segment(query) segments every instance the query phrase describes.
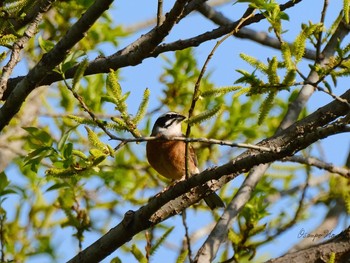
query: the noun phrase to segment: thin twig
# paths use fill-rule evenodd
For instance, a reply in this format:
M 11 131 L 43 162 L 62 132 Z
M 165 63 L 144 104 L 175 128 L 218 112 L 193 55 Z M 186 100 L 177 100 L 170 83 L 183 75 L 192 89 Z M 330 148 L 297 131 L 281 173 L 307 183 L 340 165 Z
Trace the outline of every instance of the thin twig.
M 270 36 L 265 32 L 261 31 L 261 32 L 245 27 L 235 34 L 235 38 L 236 37 L 244 39 L 248 39 L 261 44 L 265 46 L 280 50 L 281 46 L 279 41 L 277 39 Z M 205 3 L 204 3 L 198 7 L 197 11 L 210 20 L 218 25 L 223 26 L 228 25 L 234 23 L 233 21 L 220 12 L 214 9 L 213 6 Z M 316 56 L 315 51 L 305 47 L 305 51 L 303 55 L 304 58 L 314 60 Z M 292 47 L 293 43 L 288 43 L 289 46 Z
M 191 263 L 193 262 L 192 255 L 191 241 L 189 233 L 189 229 L 187 224 L 186 217 L 187 217 L 186 210 L 183 210 L 182 215 L 182 221 L 185 231 L 185 236 L 187 245 L 188 255 L 189 262 Z
M 320 30 L 319 34 L 318 35 L 316 50 L 316 62 L 318 63 L 321 59 L 320 55 L 321 55 L 322 38 L 323 34 L 323 30 Z M 328 6 L 328 0 L 324 0 L 324 3 L 321 15 L 320 23 L 324 24 L 325 20 L 325 17 Z
M 214 144 L 232 147 L 242 148 L 270 152 L 278 151 L 278 150 L 262 146 L 255 145 L 251 144 L 241 143 L 236 143 L 225 140 L 221 140 L 204 138 L 197 138 L 175 137 L 168 138 L 164 137 L 159 137 L 151 136 L 147 137 L 129 138 L 123 138 L 108 134 L 111 138 L 113 140 L 118 140 L 125 144 L 132 142 L 144 142 L 156 140 L 183 141 L 187 143 L 191 143 L 195 142 L 209 144 Z
M 93 111 L 89 109 L 89 108 L 83 100 L 81 96 L 68 84 L 66 80 L 64 80 L 65 84 L 69 90 L 70 90 L 73 95 L 78 101 L 82 108 L 89 114 L 91 118 L 96 124 L 99 127 L 112 139 L 116 138 L 115 137 L 112 133 L 110 133 L 103 123 L 103 122 L 100 121 L 93 112 Z
M 1 253 L 0 258 L 1 262 L 5 262 L 5 236 L 4 221 L 6 220 L 6 216 L 4 212 L 1 216 L 0 214 L 0 251 Z M 1 200 L 0 200 L 1 203 L 3 201 Z
M 295 162 L 308 165 L 331 172 L 332 173 L 338 174 L 346 178 L 350 178 L 350 169 L 348 169 L 341 167 L 335 166 L 334 164 L 325 162 L 316 158 L 312 157 L 305 157 L 297 155 L 289 157 L 287 157 L 281 160 L 281 161 L 285 162 L 289 161 L 290 162 Z
M 349 101 L 346 101 L 348 100 L 342 98 L 327 90 L 319 86 L 315 86 L 315 88 L 319 91 L 321 91 L 329 95 L 334 99 L 340 101 L 338 102 L 345 103 L 350 109 L 350 105 Z
M 159 27 L 163 21 L 163 0 L 158 0 L 157 13 L 157 27 Z

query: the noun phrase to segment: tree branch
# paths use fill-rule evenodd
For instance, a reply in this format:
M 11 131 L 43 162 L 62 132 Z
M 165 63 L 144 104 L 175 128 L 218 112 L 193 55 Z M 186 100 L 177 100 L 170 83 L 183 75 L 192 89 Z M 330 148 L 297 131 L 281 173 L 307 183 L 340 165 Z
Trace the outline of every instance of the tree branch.
M 334 166 L 334 164 L 324 162 L 316 158 L 299 156 L 295 155 L 296 156 L 287 157 L 282 160 L 283 162 L 287 161 L 296 162 L 316 167 L 320 169 L 323 169 L 328 171 L 332 173 L 338 174 L 348 179 L 350 178 L 350 169 L 346 169 L 346 168 Z
M 247 28 L 243 28 L 235 34 L 235 38 L 236 37 L 244 39 L 248 39 L 266 46 L 280 50 L 281 46 L 280 42 L 278 39 L 271 37 L 265 32 L 258 32 L 254 30 Z M 204 3 L 204 4 L 200 5 L 197 9 L 201 14 L 212 21 L 218 25 L 223 26 L 228 25 L 233 23 L 233 21 L 226 17 L 220 12 L 216 11 L 213 7 L 209 5 Z M 315 60 L 316 56 L 316 51 L 306 48 L 303 57 L 311 60 Z M 288 44 L 291 46 L 293 44 Z
M 278 152 L 259 152 L 255 150 L 248 150 L 233 160 L 219 167 L 212 169 L 206 170 L 196 176 L 192 176 L 187 180 L 179 182 L 165 191 L 159 194 L 146 205 L 135 211 L 126 212 L 124 220 L 98 240 L 69 261 L 70 262 L 95 262 L 101 260 L 125 243 L 129 241 L 135 234 L 150 227 L 164 220 L 173 215 L 177 214 L 200 199 L 216 190 L 242 173 L 248 171 L 257 165 L 274 161 L 291 155 L 300 150 L 305 148 L 316 141 L 330 135 L 339 133 L 344 131 L 348 127 L 345 125 L 333 125 L 331 130 L 327 125 L 342 116 L 349 114 L 349 109 L 343 104 L 341 104 L 337 101 L 333 101 L 325 106 L 276 135 L 259 143 L 258 145 L 271 147 L 278 150 Z M 350 90 L 340 96 L 344 99 L 350 100 Z
M 21 37 L 13 44 L 12 51 L 10 58 L 7 64 L 3 67 L 0 82 L 0 101 L 6 89 L 8 80 L 14 68 L 20 60 L 20 54 L 21 50 L 25 47 L 26 43 L 35 35 L 37 28 L 39 24 L 42 19 L 43 13 L 47 12 L 51 5 L 54 0 L 48 0 L 50 1 L 45 1 L 41 3 L 37 6 L 36 11 L 36 15 L 25 31 L 22 37 Z
M 244 206 L 249 199 L 254 188 L 262 177 L 265 172 L 268 168 L 270 164 L 262 164 L 250 171 L 250 172 L 230 204 L 221 217 L 217 224 L 218 225 L 227 227 L 225 232 L 222 227 L 214 228 L 214 230 L 208 237 L 199 250 L 196 257 L 197 261 L 209 262 L 214 259 L 221 243 L 224 242 L 228 228 L 232 223 L 235 217 Z M 305 107 L 306 103 L 313 93 L 314 89 L 312 85 L 304 85 L 300 91 L 297 98 L 289 105 L 287 112 L 275 134 L 277 135 L 289 127 L 297 120 L 301 110 Z M 321 65 L 326 65 L 329 59 L 334 53 L 338 44 L 342 41 L 344 37 L 348 34 L 349 30 L 346 25 L 342 22 L 337 28 L 335 32 L 327 44 L 323 51 L 323 59 L 320 61 Z M 311 71 L 307 80 L 316 83 L 319 78 L 316 72 Z
M 90 62 L 84 74 L 86 76 L 101 73 L 108 73 L 112 69 L 116 70 L 120 68 L 141 63 L 145 58 L 156 57 L 161 54 L 169 51 L 182 50 L 191 47 L 197 46 L 207 41 L 219 38 L 227 34 L 237 27 L 238 21 L 228 25 L 222 26 L 209 32 L 204 33 L 195 37 L 184 40 L 180 40 L 166 44 L 158 45 L 164 38 L 170 29 L 168 24 L 163 23 L 160 27 L 152 29 L 150 32 L 144 35 L 123 49 L 107 57 L 99 57 L 93 61 Z M 55 82 L 62 80 L 62 76 L 55 72 L 51 72 L 43 79 L 37 85 L 49 85 Z M 2 100 L 6 100 L 12 92 L 14 88 L 24 77 L 10 78 L 7 89 Z M 250 24 L 258 22 L 266 18 L 261 14 L 257 14 L 245 21 L 245 23 L 241 26 L 246 26 Z M 69 79 L 73 77 L 79 65 L 78 64 L 65 72 L 65 78 Z M 291 1 L 279 6 L 282 11 L 293 6 L 302 0 L 297 1 Z M 149 44 L 151 43 L 156 43 L 156 46 Z
M 323 243 L 310 247 L 310 248 L 287 254 L 279 258 L 266 261 L 266 263 L 299 262 L 304 262 L 307 258 L 307 262 L 311 263 L 322 262 L 330 262 L 331 255 L 334 254 L 335 258 L 334 262 L 345 262 L 349 259 L 350 255 L 350 228 L 348 228 L 333 238 Z
M 63 61 L 68 51 L 78 42 L 83 38 L 85 33 L 101 15 L 104 11 L 108 9 L 113 0 L 96 0 L 81 17 L 70 29 L 62 39 L 56 44 L 54 48 L 44 55 L 37 65 L 18 83 L 7 99 L 5 103 L 0 110 L 0 131 L 4 128 L 19 110 L 29 93 L 33 91 L 52 70 L 56 66 Z

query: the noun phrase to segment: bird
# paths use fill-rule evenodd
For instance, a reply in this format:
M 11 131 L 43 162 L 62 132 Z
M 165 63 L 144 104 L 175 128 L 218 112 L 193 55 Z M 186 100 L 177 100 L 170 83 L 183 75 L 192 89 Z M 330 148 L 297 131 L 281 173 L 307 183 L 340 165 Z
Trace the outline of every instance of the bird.
M 149 140 L 146 145 L 146 153 L 149 164 L 162 176 L 175 181 L 185 180 L 186 176 L 186 162 L 185 158 L 186 144 L 184 141 L 167 140 Z M 183 137 L 181 126 L 182 121 L 186 119 L 185 116 L 173 111 L 170 111 L 158 117 L 153 126 L 151 136 L 162 137 L 168 139 L 175 137 Z M 197 158 L 193 148 L 190 144 L 189 149 L 189 154 L 188 167 L 190 175 L 191 176 L 199 173 Z M 213 210 L 218 207 L 225 207 L 224 203 L 216 193 L 212 193 L 204 198 L 204 200 L 209 207 Z

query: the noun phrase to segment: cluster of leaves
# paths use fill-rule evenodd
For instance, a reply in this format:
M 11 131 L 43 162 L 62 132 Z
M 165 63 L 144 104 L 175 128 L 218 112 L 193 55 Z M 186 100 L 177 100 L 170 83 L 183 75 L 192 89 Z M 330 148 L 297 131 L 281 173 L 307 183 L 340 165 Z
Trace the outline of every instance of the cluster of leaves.
M 304 27 L 300 34 L 296 38 L 291 47 L 285 41 L 281 41 L 282 61 L 278 61 L 277 57 L 275 56 L 266 63 L 265 63 L 254 57 L 245 54 L 241 54 L 241 58 L 255 68 L 253 72 L 249 72 L 244 70 L 237 70 L 243 76 L 236 81 L 236 83 L 242 83 L 250 85 L 245 90 L 248 96 L 251 96 L 259 94 L 267 94 L 266 98 L 260 107 L 260 113 L 258 123 L 262 124 L 269 112 L 279 91 L 285 90 L 289 91 L 291 87 L 301 84 L 296 82 L 297 65 L 301 60 L 305 51 L 306 45 L 306 41 L 308 40 L 322 29 L 322 25 L 318 24 L 310 24 Z M 256 71 L 258 71 L 267 78 L 266 82 L 259 76 L 256 75 Z M 279 75 L 282 69 L 286 71 L 282 79 Z
M 15 28 L 14 24 L 15 25 L 21 24 L 25 18 L 27 14 L 31 12 L 34 5 L 33 1 L 26 0 L 16 1 L 9 0 L 2 1 L 0 8 L 0 46 L 10 47 L 22 34 L 18 33 L 18 28 Z

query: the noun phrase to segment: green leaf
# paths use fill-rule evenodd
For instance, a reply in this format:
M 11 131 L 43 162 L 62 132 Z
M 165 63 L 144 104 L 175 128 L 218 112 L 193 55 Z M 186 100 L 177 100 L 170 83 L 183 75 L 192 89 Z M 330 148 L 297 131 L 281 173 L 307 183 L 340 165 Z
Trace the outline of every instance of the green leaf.
M 258 121 L 258 124 L 261 125 L 267 116 L 271 108 L 272 108 L 274 99 L 277 94 L 277 92 L 275 91 L 270 91 L 267 97 L 262 104 L 260 108 L 260 113 Z
M 174 227 L 170 227 L 170 228 L 166 230 L 164 234 L 158 239 L 157 239 L 156 243 L 152 246 L 150 253 L 150 255 L 153 255 L 156 250 L 162 245 L 169 234 L 173 231 Z
M 98 149 L 102 151 L 105 151 L 107 147 L 106 146 L 105 144 L 101 142 L 97 134 L 90 129 L 89 127 L 85 126 L 85 128 L 88 134 L 88 138 L 91 145 L 92 145 Z
M 67 57 L 65 58 L 64 62 L 60 64 L 61 71 L 64 73 L 69 69 L 76 65 L 77 63 L 77 59 L 85 55 L 85 52 L 81 50 L 76 50 L 76 51 L 69 53 Z
M 84 75 L 84 73 L 88 65 L 88 60 L 85 58 L 79 65 L 74 75 L 72 85 L 72 89 L 75 91 L 81 79 Z
M 6 187 L 10 184 L 10 182 L 7 177 L 7 176 L 4 171 L 0 173 L 0 193 L 2 193 Z
M 77 126 L 74 127 L 63 133 L 59 141 L 58 142 L 57 147 L 58 151 L 62 151 L 71 133 Z
M 204 97 L 210 97 L 215 96 L 226 95 L 227 93 L 239 90 L 243 88 L 242 86 L 231 86 L 227 87 L 215 88 L 208 90 L 207 90 L 201 93 L 201 96 Z
M 191 117 L 188 121 L 189 125 L 192 125 L 200 123 L 209 119 L 220 113 L 219 112 L 223 109 L 223 108 L 222 104 L 220 104 L 218 105 L 212 109 L 205 111 L 195 116 Z
M 52 41 L 48 40 L 44 40 L 41 35 L 40 37 L 39 35 L 38 41 L 40 48 L 46 53 L 50 51 L 55 45 Z
M 27 131 L 31 136 L 30 135 L 30 139 L 35 139 L 37 144 L 39 143 L 41 144 L 48 145 L 52 145 L 53 140 L 52 139 L 51 135 L 47 132 L 41 129 L 34 127 L 23 127 L 23 129 Z
M 73 150 L 73 144 L 71 143 L 67 143 L 69 144 L 66 144 L 64 148 L 63 153 L 64 158 L 68 159 L 71 158 Z
M 38 148 L 26 155 L 26 156 L 24 159 L 25 165 L 35 163 L 39 164 L 40 162 L 43 158 L 51 156 L 54 153 L 56 153 L 56 151 L 53 147 L 49 146 L 44 146 Z
M 141 104 L 140 104 L 135 117 L 133 120 L 133 121 L 135 125 L 139 123 L 144 117 L 146 113 L 147 108 L 149 100 L 150 92 L 150 91 L 147 87 L 144 92 Z
M 136 246 L 134 243 L 131 248 L 131 252 L 138 261 L 138 262 L 143 263 L 147 263 L 147 259 L 146 258 L 142 253 Z
M 63 183 L 58 183 L 54 184 L 48 188 L 45 192 L 49 192 L 55 190 L 63 188 L 68 188 L 69 186 L 69 184 L 65 182 Z
M 344 17 L 346 24 L 349 24 L 349 9 L 350 1 L 348 0 L 343 0 L 343 9 Z

